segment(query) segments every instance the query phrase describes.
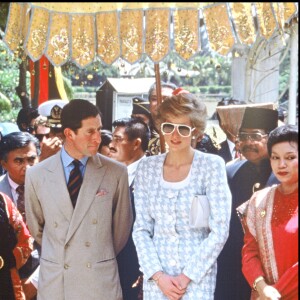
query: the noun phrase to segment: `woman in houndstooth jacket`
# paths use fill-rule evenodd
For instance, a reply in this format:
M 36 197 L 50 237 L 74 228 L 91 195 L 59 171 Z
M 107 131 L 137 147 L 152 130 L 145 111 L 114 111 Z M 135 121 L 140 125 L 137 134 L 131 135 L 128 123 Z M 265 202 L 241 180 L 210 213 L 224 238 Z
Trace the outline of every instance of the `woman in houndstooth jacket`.
M 192 140 L 202 135 L 205 128 L 206 118 L 206 105 L 193 95 L 189 93 L 170 96 L 159 106 L 157 119 L 169 149 L 168 153 L 149 157 L 140 163 L 135 179 L 135 196 L 136 218 L 134 226 L 133 237 L 142 271 L 144 275 L 144 300 L 174 299 L 206 299 L 213 300 L 216 280 L 217 266 L 217 258 L 227 239 L 231 210 L 231 195 L 227 183 L 225 164 L 222 158 L 216 155 L 201 152 L 192 148 L 191 144 Z M 198 204 L 198 211 L 191 207 Z M 192 221 L 194 216 L 198 218 L 196 222 Z M 199 204 L 204 205 L 202 210 Z M 206 210 L 204 204 L 209 206 Z

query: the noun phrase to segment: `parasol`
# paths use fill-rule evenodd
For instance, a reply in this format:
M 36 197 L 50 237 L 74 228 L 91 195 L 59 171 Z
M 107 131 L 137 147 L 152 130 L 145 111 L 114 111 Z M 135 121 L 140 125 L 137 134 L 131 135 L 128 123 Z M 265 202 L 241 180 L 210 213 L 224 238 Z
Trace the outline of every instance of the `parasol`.
M 147 55 L 155 65 L 155 72 L 157 87 L 158 103 L 161 103 L 160 92 L 160 80 L 159 63 L 172 52 L 184 60 L 190 60 L 201 51 L 201 35 L 200 26 L 205 26 L 210 49 L 220 55 L 226 55 L 232 51 L 234 45 L 239 44 L 251 47 L 259 36 L 269 41 L 278 31 L 283 34 L 284 25 L 298 13 L 296 3 L 292 2 L 248 2 L 195 2 L 191 3 L 175 2 L 148 3 L 144 2 L 124 2 L 70 3 L 34 2 L 23 3 L 11 2 L 5 34 L 4 41 L 12 52 L 16 53 L 21 46 L 33 62 L 38 61 L 44 56 L 56 67 L 71 61 L 79 67 L 83 68 L 98 60 L 107 65 L 113 64 L 119 57 L 131 64 L 142 60 Z

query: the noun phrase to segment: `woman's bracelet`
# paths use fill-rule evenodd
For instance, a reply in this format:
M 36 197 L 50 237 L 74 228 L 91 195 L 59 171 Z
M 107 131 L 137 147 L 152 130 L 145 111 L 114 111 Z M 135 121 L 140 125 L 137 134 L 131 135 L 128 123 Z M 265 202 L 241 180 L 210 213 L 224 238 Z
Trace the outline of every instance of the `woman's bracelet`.
M 264 278 L 263 276 L 258 276 L 260 277 L 257 277 L 253 283 L 253 288 L 256 292 L 257 290 L 257 286 L 258 282 L 259 282 L 265 279 Z
M 153 276 L 153 279 L 157 285 L 159 284 L 159 280 L 162 275 L 164 275 L 164 272 L 161 271 L 155 278 Z

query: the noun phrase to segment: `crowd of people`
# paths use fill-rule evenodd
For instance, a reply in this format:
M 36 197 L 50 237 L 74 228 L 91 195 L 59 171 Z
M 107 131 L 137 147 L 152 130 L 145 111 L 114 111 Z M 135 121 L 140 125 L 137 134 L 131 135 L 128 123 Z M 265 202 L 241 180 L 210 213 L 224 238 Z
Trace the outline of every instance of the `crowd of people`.
M 207 110 L 203 101 L 194 95 L 172 84 L 161 82 L 161 104 L 157 103 L 156 84 L 150 87 L 147 99 L 134 96 L 132 116 L 113 121 L 112 130 L 103 128 L 101 112 L 91 102 L 81 99 L 65 100 L 50 100 L 40 105 L 38 109 L 22 108 L 18 117 L 19 130 L 0 137 L 0 158 L 3 174 L 0 178 L 0 300 L 51 299 L 156 300 L 162 299 L 180 300 L 216 299 L 221 300 L 274 299 L 298 300 L 298 128 L 293 125 L 278 124 L 278 110 L 253 106 L 234 99 L 224 99 L 217 104 L 233 111 L 238 107 L 244 106 L 243 117 L 236 133 L 223 124 L 217 112 L 216 117 L 227 139 L 218 146 L 206 132 Z

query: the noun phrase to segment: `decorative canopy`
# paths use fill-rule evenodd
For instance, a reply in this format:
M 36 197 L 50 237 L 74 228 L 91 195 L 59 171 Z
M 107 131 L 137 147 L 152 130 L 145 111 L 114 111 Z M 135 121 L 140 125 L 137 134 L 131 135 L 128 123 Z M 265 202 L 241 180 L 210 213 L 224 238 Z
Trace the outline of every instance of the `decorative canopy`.
M 203 19 L 208 38 L 210 49 L 221 55 L 227 55 L 235 44 L 244 44 L 250 46 L 254 43 L 257 37 L 261 36 L 268 40 L 278 31 L 283 32 L 284 24 L 290 20 L 298 11 L 295 2 L 266 3 L 262 2 L 248 3 L 230 3 L 224 2 L 216 3 L 186 3 L 182 2 L 176 3 L 139 3 L 135 2 L 121 3 L 49 3 L 45 2 L 35 3 L 17 3 L 11 2 L 4 40 L 13 53 L 19 50 L 20 45 L 24 47 L 25 51 L 32 60 L 37 62 L 44 54 L 54 66 L 60 66 L 69 61 L 82 68 L 92 63 L 98 58 L 105 64 L 110 65 L 120 57 L 132 64 L 142 59 L 142 55 L 146 54 L 154 63 L 158 63 L 171 52 L 176 52 L 183 60 L 188 60 L 201 51 L 200 20 Z

